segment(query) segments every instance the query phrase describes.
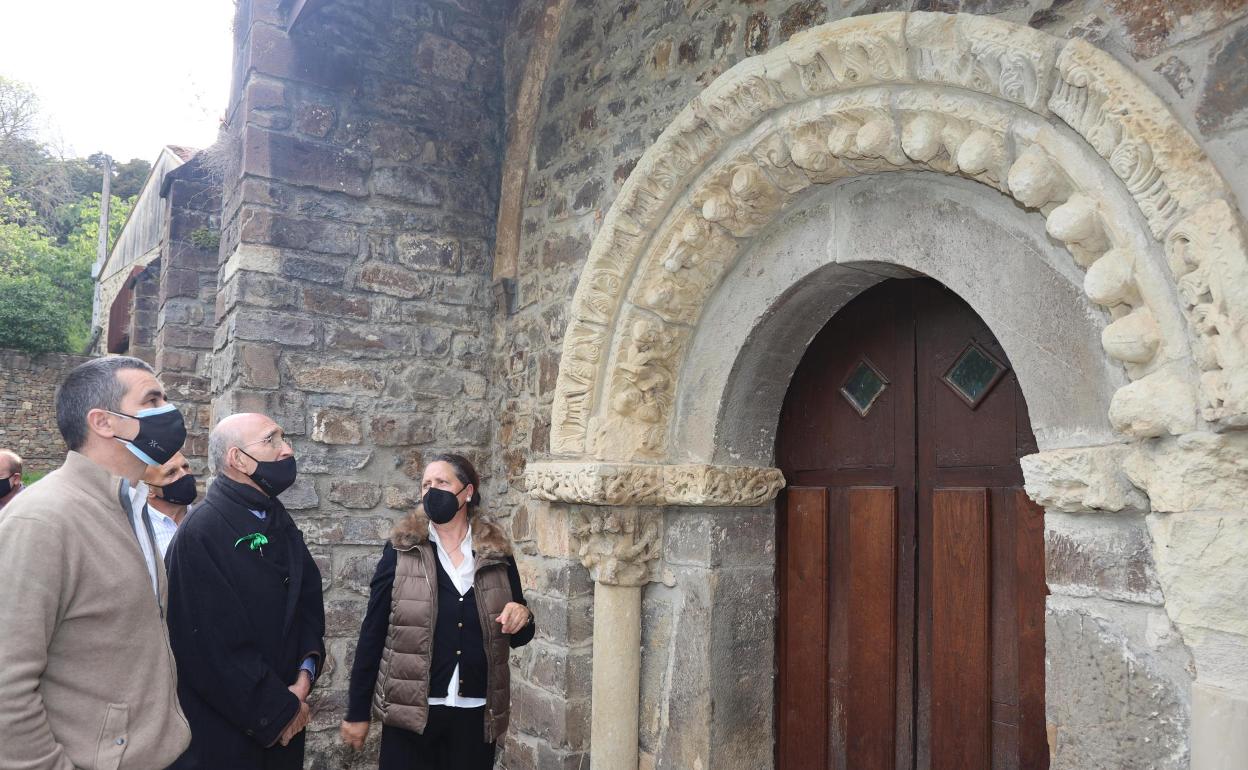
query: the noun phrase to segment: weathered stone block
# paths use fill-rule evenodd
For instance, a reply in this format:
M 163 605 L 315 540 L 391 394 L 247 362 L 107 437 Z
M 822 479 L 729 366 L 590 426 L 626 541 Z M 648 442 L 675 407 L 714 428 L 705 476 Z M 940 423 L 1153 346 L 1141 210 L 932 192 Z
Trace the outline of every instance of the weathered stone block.
M 339 587 L 349 592 L 368 597 L 371 579 L 380 558 L 380 552 L 374 554 L 350 556 L 342 560 L 342 566 L 336 571 L 334 583 Z
M 444 184 L 437 178 L 423 171 L 407 167 L 388 167 L 375 168 L 371 177 L 373 192 L 377 195 L 420 206 L 437 206 L 441 204 L 446 194 Z
M 1212 55 L 1200 103 L 1196 115 L 1198 125 L 1205 133 L 1214 133 L 1236 127 L 1248 126 L 1248 27 L 1240 27 L 1238 31 L 1222 43 Z
M 1099 601 L 1050 597 L 1046 621 L 1046 706 L 1053 752 L 1050 767 L 1054 770 L 1081 770 L 1092 767 L 1155 768 L 1159 770 L 1187 769 L 1188 690 L 1188 656 L 1163 611 Z
M 326 348 L 357 357 L 384 357 L 413 351 L 414 346 L 411 330 L 389 326 L 337 323 L 326 321 L 325 326 Z
M 1245 650 L 1248 648 L 1248 568 L 1243 555 L 1248 552 L 1248 516 L 1239 511 L 1233 514 L 1181 513 L 1149 516 L 1148 525 L 1154 539 L 1158 570 L 1165 593 L 1167 612 L 1180 627 L 1192 626 L 1235 634 L 1245 639 Z
M 348 224 L 324 220 L 292 218 L 265 210 L 247 207 L 240 214 L 241 227 L 240 238 L 243 243 L 277 247 L 328 254 L 355 256 L 359 250 L 359 236 L 354 227 Z
M 373 443 L 379 446 L 402 446 L 414 444 L 423 444 L 433 441 L 436 434 L 434 416 L 417 413 L 386 413 L 373 417 L 370 427 L 370 437 Z
M 306 391 L 326 393 L 379 395 L 384 390 L 384 376 L 373 367 L 330 361 L 318 356 L 287 356 L 287 370 L 294 385 Z
M 381 489 L 379 485 L 373 482 L 361 481 L 337 480 L 332 482 L 328 497 L 330 501 L 340 504 L 347 508 L 365 509 L 375 507 L 381 499 Z
M 1040 505 L 1049 510 L 1072 512 L 1091 510 L 1116 511 L 1131 510 L 1138 511 L 1148 509 L 1148 499 L 1131 484 L 1121 467 L 1130 449 L 1125 445 L 1052 450 L 1026 456 L 1021 459 L 1027 493 Z
M 326 635 L 332 637 L 358 635 L 367 604 L 367 602 L 359 599 L 341 599 L 325 601 L 325 623 Z
M 1241 511 L 1248 496 L 1248 436 L 1237 433 L 1220 434 L 1192 433 L 1180 437 L 1136 444 L 1124 460 L 1125 472 L 1132 482 L 1145 491 L 1155 512 L 1203 510 Z
M 316 474 L 330 474 L 341 475 L 366 468 L 374 453 L 369 449 L 350 449 L 311 445 L 300 447 L 298 463 L 300 471 Z
M 396 247 L 398 262 L 412 268 L 454 273 L 459 271 L 461 256 L 459 240 L 452 238 L 420 235 L 416 234 L 401 234 L 397 240 Z
M 301 185 L 357 197 L 368 195 L 366 182 L 372 159 L 357 151 L 289 136 L 254 127 L 244 129 L 243 172 L 281 181 L 288 184 Z
M 326 444 L 347 444 L 356 445 L 361 443 L 363 436 L 363 430 L 358 418 L 346 411 L 330 409 L 323 409 L 316 412 L 313 418 L 312 440 Z
M 313 479 L 309 477 L 300 477 L 289 489 L 282 493 L 279 497 L 285 507 L 293 511 L 311 509 L 315 508 L 321 503 Z
M 393 265 L 371 261 L 362 267 L 356 279 L 356 285 L 362 289 L 407 299 L 430 296 L 434 287 L 434 277 Z
M 467 80 L 473 61 L 472 54 L 462 46 L 451 40 L 426 32 L 421 35 L 417 43 L 414 60 L 417 70 L 423 74 L 455 82 L 462 83 Z
M 1163 599 L 1153 560 L 1153 542 L 1142 517 L 1081 516 L 1050 513 L 1045 517 L 1046 579 L 1052 592 L 1075 596 L 1097 596 L 1107 599 L 1160 606 Z
M 521 681 L 512 683 L 512 724 L 514 728 L 544 739 L 553 747 L 580 748 L 588 746 L 590 706 L 587 698 L 565 700 L 561 697 Z
M 318 286 L 303 286 L 301 296 L 301 307 L 308 312 L 337 317 L 354 318 L 364 320 L 369 318 L 370 308 L 367 298 Z

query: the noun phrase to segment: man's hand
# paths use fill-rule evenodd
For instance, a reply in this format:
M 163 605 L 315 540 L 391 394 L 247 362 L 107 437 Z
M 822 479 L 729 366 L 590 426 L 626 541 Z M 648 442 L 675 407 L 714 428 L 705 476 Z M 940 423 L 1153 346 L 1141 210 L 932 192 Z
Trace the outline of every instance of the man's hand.
M 514 634 L 528 624 L 532 613 L 524 605 L 514 602 L 508 602 L 496 620 L 502 625 L 501 631 L 506 634 Z
M 358 751 L 362 750 L 370 728 L 370 722 L 366 721 L 360 722 L 349 722 L 344 720 L 340 726 L 340 735 L 344 743 L 349 746 Z
M 306 702 L 312 686 L 311 678 L 306 670 L 301 669 L 299 675 L 295 684 L 291 685 L 288 689 L 299 699 L 301 703 Z
M 279 739 L 280 744 L 284 746 L 288 745 L 295 736 L 306 727 L 310 720 L 310 706 L 305 702 L 301 701 L 299 711 L 283 731 Z

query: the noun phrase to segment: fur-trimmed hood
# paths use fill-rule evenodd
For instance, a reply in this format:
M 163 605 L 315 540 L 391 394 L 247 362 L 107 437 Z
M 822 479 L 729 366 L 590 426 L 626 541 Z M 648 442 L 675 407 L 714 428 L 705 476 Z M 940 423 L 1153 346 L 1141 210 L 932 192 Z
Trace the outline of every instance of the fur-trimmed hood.
M 469 521 L 474 553 L 479 557 L 504 558 L 512 554 L 512 547 L 509 539 L 499 524 L 479 513 L 471 515 Z M 430 519 L 422 512 L 413 512 L 397 523 L 391 532 L 390 539 L 394 548 L 399 551 L 408 551 L 429 541 L 429 533 Z

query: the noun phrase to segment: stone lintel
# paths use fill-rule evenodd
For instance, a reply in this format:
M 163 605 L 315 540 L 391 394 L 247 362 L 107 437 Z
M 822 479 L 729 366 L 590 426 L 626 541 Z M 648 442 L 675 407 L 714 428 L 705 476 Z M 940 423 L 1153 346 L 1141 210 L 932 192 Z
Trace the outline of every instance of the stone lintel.
M 769 504 L 785 485 L 784 474 L 777 468 L 691 464 L 652 465 L 628 463 L 551 461 L 528 464 L 525 481 L 531 498 L 543 501 L 589 505 L 624 506 L 657 506 L 753 507 Z

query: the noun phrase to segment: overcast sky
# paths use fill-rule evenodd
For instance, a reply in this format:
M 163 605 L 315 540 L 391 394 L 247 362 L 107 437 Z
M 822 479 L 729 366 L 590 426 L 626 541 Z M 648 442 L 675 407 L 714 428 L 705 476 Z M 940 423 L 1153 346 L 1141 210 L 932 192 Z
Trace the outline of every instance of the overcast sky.
M 101 150 L 122 161 L 137 157 L 153 161 L 165 143 L 202 148 L 213 142 L 227 103 L 230 74 L 234 0 L 0 0 L 0 75 L 28 83 L 39 96 L 49 139 L 61 143 L 69 155 L 83 156 Z

